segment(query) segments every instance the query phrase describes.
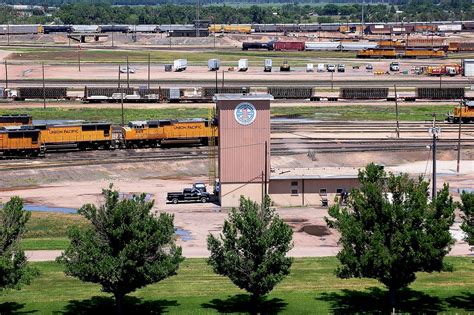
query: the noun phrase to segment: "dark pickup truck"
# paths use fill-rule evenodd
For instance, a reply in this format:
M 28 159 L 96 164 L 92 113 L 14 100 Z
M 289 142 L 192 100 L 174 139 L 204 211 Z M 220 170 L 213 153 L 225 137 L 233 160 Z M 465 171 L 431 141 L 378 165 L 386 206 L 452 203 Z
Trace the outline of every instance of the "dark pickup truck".
M 209 202 L 211 198 L 210 194 L 208 193 L 195 188 L 188 188 L 183 190 L 183 192 L 171 192 L 167 194 L 167 201 L 176 204 L 179 202 L 203 202 L 201 203 Z

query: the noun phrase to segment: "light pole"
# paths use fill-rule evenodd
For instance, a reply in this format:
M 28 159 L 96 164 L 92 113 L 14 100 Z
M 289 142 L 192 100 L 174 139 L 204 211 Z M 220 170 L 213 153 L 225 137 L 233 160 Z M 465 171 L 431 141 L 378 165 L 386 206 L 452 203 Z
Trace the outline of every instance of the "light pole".
M 461 100 L 459 108 L 458 129 L 458 143 L 457 162 L 457 172 L 459 175 L 460 170 L 460 166 L 461 150 L 461 135 L 462 117 L 462 113 L 463 107 L 465 100 Z
M 436 115 L 437 114 L 433 113 L 433 126 L 429 128 L 428 132 L 432 138 L 432 149 L 433 161 L 432 182 L 432 200 L 434 201 L 436 198 L 437 189 L 436 188 L 436 172 L 437 174 L 436 167 L 436 142 L 441 133 L 441 129 L 440 127 L 436 127 Z

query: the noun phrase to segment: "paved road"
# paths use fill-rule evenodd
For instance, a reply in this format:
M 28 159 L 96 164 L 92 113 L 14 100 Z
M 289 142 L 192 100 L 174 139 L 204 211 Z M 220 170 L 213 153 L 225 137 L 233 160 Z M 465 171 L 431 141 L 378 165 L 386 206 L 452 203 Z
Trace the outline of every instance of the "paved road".
M 340 248 L 335 246 L 319 247 L 313 247 L 293 248 L 290 252 L 290 257 L 329 257 L 336 256 Z M 32 262 L 53 261 L 62 254 L 62 250 L 36 250 L 34 251 L 25 251 L 28 260 Z M 465 243 L 456 243 L 448 256 L 474 256 L 474 252 L 470 252 L 470 247 Z M 209 256 L 209 252 L 200 248 L 184 247 L 183 250 L 183 255 L 188 258 L 206 258 Z

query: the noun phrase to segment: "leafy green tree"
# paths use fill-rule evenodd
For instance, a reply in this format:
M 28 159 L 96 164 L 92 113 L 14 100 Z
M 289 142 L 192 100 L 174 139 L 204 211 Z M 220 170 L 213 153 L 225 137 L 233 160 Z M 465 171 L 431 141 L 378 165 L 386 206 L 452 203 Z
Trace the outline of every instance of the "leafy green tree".
M 7 288 L 15 288 L 19 289 L 22 284 L 28 284 L 33 276 L 35 275 L 36 271 L 28 266 L 26 256 L 20 246 L 20 242 L 22 237 L 26 231 L 26 225 L 32 213 L 23 210 L 23 202 L 21 198 L 17 197 L 12 197 L 0 210 L 0 290 Z
M 269 293 L 290 271 L 292 259 L 285 256 L 292 247 L 292 229 L 280 219 L 270 205 L 270 198 L 266 198 L 263 206 L 241 196 L 239 208 L 230 210 L 229 218 L 224 223 L 222 234 L 217 237 L 211 234 L 207 238 L 208 248 L 211 253 L 208 263 L 216 273 L 228 277 L 234 284 L 250 293 L 253 300 L 257 301 L 263 296 Z
M 341 233 L 340 244 L 342 248 L 337 257 L 341 264 L 335 271 L 340 278 L 371 278 L 379 280 L 388 288 L 391 306 L 395 306 L 396 290 L 406 287 L 416 279 L 416 272 L 427 272 L 440 271 L 444 268 L 443 259 L 454 242 L 448 230 L 454 221 L 454 204 L 447 185 L 440 190 L 435 202 L 428 202 L 429 184 L 421 178 L 416 180 L 409 178 L 407 174 L 398 175 L 388 174 L 378 166 L 371 164 L 359 172 L 360 189 L 354 189 L 348 198 L 348 207 L 336 205 L 329 209 L 330 218 L 326 218 L 329 227 L 337 229 Z
M 461 201 L 460 208 L 463 214 L 462 216 L 463 222 L 461 228 L 466 234 L 466 240 L 470 246 L 474 246 L 474 193 L 463 192 L 461 196 Z
M 113 293 L 116 301 L 116 311 L 120 314 L 123 310 L 123 300 L 125 295 L 149 284 L 155 283 L 175 274 L 182 259 L 181 248 L 176 246 L 173 221 L 174 217 L 168 214 L 162 213 L 156 218 L 151 212 L 154 202 L 146 201 L 144 194 L 130 198 L 121 198 L 119 192 L 112 190 L 112 185 L 102 192 L 106 202 L 98 207 L 91 204 L 84 205 L 79 211 L 90 223 L 90 227 L 82 230 L 77 227 L 71 228 L 68 232 L 71 243 L 62 256 L 58 258 L 59 262 L 64 264 L 66 274 L 78 278 L 83 281 L 101 284 L 103 292 Z

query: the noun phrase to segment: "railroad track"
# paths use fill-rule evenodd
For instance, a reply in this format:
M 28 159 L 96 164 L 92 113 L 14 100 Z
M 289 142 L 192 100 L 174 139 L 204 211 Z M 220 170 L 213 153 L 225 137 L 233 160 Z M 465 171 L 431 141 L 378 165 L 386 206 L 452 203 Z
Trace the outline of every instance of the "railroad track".
M 76 151 L 52 153 L 41 159 L 6 160 L 0 161 L 0 173 L 14 171 L 59 168 L 77 166 L 85 166 L 130 163 L 142 163 L 166 161 L 197 160 L 209 159 L 210 147 L 187 147 L 176 149 L 149 149 L 104 151 Z M 392 139 L 382 140 L 353 139 L 342 141 L 330 141 L 318 139 L 272 139 L 271 152 L 273 156 L 287 156 L 301 154 L 315 155 L 323 153 L 366 152 L 427 151 L 427 145 L 431 144 L 431 139 Z M 440 139 L 437 145 L 438 150 L 457 150 L 457 142 L 447 139 Z M 474 140 L 462 140 L 462 149 L 474 149 Z
M 388 79 L 358 80 L 334 80 L 332 85 L 336 88 L 343 87 L 393 87 L 395 83 L 399 88 L 408 87 L 439 87 L 439 79 L 412 79 L 400 77 L 400 78 L 395 77 Z M 331 81 L 326 79 L 324 80 L 277 80 L 261 79 L 257 80 L 247 79 L 244 80 L 240 79 L 235 80 L 231 79 L 225 79 L 225 87 L 256 86 L 287 86 L 310 87 L 331 87 Z M 79 87 L 83 88 L 86 85 L 97 87 L 108 87 L 117 85 L 117 79 L 90 79 L 86 80 L 68 79 L 49 79 L 45 80 L 47 87 Z M 196 80 L 166 79 L 151 80 L 150 84 L 157 87 L 193 87 L 197 86 L 208 87 L 214 87 L 216 83 L 215 80 L 203 79 Z M 13 79 L 8 81 L 10 85 L 14 85 L 17 87 L 42 87 L 42 79 Z M 444 79 L 442 85 L 444 87 L 465 87 L 472 84 L 468 78 L 457 78 L 455 79 Z M 137 87 L 147 85 L 148 80 L 133 79 L 129 81 L 131 87 Z M 122 80 L 122 87 L 128 83 Z M 3 79 L 0 84 L 5 85 L 5 80 Z

